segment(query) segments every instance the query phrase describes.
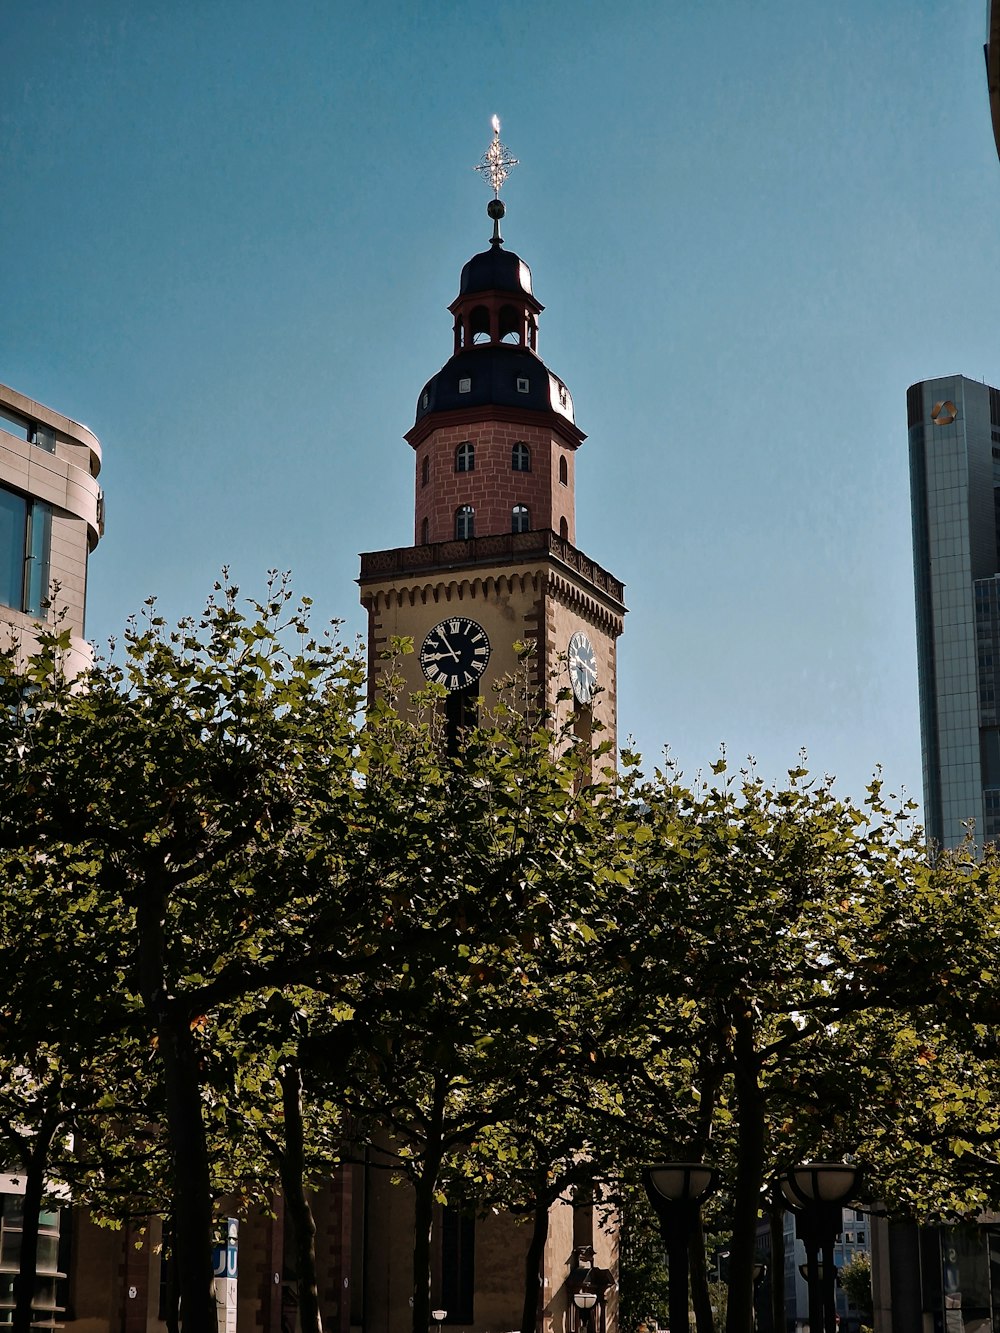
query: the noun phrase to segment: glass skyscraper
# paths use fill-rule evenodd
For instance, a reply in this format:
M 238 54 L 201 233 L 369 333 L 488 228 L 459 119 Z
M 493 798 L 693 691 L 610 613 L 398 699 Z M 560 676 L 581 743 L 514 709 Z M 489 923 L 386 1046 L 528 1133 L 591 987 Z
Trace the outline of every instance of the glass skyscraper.
M 1000 391 L 959 375 L 913 384 L 907 394 L 925 819 L 929 839 L 944 848 L 959 845 L 972 825 L 978 844 L 1000 837 L 1000 717 L 997 710 L 997 672 L 1000 667 Z

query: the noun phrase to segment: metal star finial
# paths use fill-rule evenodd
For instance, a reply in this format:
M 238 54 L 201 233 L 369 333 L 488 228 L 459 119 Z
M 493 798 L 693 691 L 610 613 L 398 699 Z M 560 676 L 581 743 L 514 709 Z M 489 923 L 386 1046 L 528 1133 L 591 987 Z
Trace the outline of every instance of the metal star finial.
M 492 118 L 493 139 L 479 164 L 474 169 L 482 174 L 493 190 L 495 198 L 499 198 L 500 191 L 512 168 L 518 164 L 518 160 L 512 157 L 504 144 L 500 141 L 500 120 L 495 114 Z

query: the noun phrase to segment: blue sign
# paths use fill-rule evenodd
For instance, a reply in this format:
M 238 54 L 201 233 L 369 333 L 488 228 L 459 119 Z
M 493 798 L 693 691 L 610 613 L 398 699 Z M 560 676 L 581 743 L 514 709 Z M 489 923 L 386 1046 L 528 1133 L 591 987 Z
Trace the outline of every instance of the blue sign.
M 239 1224 L 237 1219 L 229 1218 L 225 1222 L 225 1239 L 213 1247 L 213 1262 L 214 1274 L 216 1278 L 236 1278 L 238 1274 L 238 1232 Z

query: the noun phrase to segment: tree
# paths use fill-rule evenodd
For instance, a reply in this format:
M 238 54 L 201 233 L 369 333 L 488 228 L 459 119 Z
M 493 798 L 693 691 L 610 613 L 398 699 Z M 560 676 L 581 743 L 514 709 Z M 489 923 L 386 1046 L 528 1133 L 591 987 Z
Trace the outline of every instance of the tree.
M 871 1316 L 873 1303 L 872 1284 L 872 1272 L 870 1256 L 864 1253 L 857 1253 L 840 1269 L 839 1276 L 840 1284 L 846 1295 L 849 1305 L 856 1309 L 863 1315 Z
M 791 770 L 786 788 L 771 788 L 751 770 L 732 776 L 722 761 L 691 791 L 669 766 L 646 781 L 625 770 L 630 834 L 636 845 L 635 876 L 617 935 L 608 939 L 607 966 L 626 969 L 639 1009 L 621 1058 L 629 1073 L 629 1121 L 644 1131 L 646 1153 L 658 1140 L 665 1156 L 712 1156 L 723 1168 L 723 1190 L 730 1228 L 728 1333 L 743 1333 L 751 1327 L 754 1241 L 762 1187 L 795 1161 L 855 1151 L 868 1084 L 881 1059 L 872 1039 L 920 987 L 925 1000 L 929 960 L 905 952 L 904 943 L 942 889 L 933 890 L 921 839 L 906 804 L 889 801 L 876 780 L 859 807 L 836 796 L 829 781 L 812 782 L 802 768 Z M 906 988 L 897 985 L 884 960 L 889 936 L 898 941 Z
M 185 1329 L 208 1333 L 216 1326 L 211 1266 L 212 1182 L 202 1096 L 213 1014 L 219 1007 L 262 988 L 339 967 L 337 923 L 345 884 L 340 841 L 356 791 L 354 755 L 364 666 L 331 638 L 309 636 L 305 604 L 295 606 L 281 580 L 273 580 L 266 601 L 241 612 L 236 587 L 220 585 L 202 618 L 169 631 L 150 603 L 144 620 L 126 629 L 123 663 L 102 662 L 71 688 L 59 672 L 59 642 L 48 637 L 24 674 L 4 663 L 5 718 L 0 785 L 0 848 L 43 859 L 50 878 L 75 887 L 75 919 L 92 944 L 102 978 L 117 970 L 119 997 L 130 1011 L 132 1032 L 155 1048 L 171 1154 L 171 1192 Z M 121 921 L 127 936 L 122 956 L 110 957 L 98 923 L 109 911 Z
M 581 908 L 601 864 L 599 808 L 583 779 L 590 761 L 571 735 L 558 735 L 501 699 L 450 751 L 439 722 L 443 691 L 433 688 L 412 700 L 412 715 L 401 714 L 384 702 L 370 715 L 363 746 L 365 783 L 364 813 L 372 857 L 380 864 L 392 905 L 387 923 L 394 932 L 406 921 L 411 945 L 396 965 L 370 978 L 351 1021 L 329 1035 L 330 1069 L 355 1068 L 345 1082 L 346 1103 L 356 1118 L 389 1131 L 376 1148 L 415 1188 L 413 1328 L 426 1330 L 430 1309 L 430 1238 L 433 1209 L 446 1178 L 463 1191 L 470 1186 L 462 1165 L 490 1130 L 524 1114 L 524 1088 L 541 1049 L 553 1044 L 549 1012 L 554 992 L 553 958 L 568 958 L 569 941 L 580 931 Z

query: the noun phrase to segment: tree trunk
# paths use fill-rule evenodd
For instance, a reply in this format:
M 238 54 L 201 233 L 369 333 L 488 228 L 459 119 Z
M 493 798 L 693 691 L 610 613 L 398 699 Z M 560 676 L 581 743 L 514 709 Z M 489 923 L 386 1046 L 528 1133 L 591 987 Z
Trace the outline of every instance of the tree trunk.
M 413 1333 L 429 1333 L 431 1304 L 431 1239 L 434 1201 L 443 1154 L 442 1138 L 444 1105 L 447 1082 L 439 1073 L 435 1078 L 432 1105 L 427 1128 L 423 1169 L 415 1183 L 415 1226 L 413 1256 Z
M 282 1092 L 285 1144 L 280 1156 L 280 1172 L 286 1207 L 294 1237 L 300 1325 L 303 1333 L 323 1333 L 319 1304 L 315 1241 L 316 1225 L 304 1185 L 305 1167 L 305 1150 L 302 1108 L 302 1087 L 300 1070 L 294 1061 L 288 1061 L 277 1073 Z
M 784 1237 L 784 1210 L 783 1197 L 778 1186 L 773 1187 L 770 1209 L 771 1268 L 770 1279 L 772 1326 L 772 1333 L 785 1333 L 785 1293 L 784 1282 L 785 1260 Z
M 690 1271 L 691 1301 L 694 1312 L 697 1333 L 715 1333 L 715 1324 L 708 1281 L 707 1261 L 702 1220 L 699 1212 L 693 1225 L 690 1241 Z
M 184 1333 L 218 1333 L 212 1259 L 213 1236 L 211 1182 L 202 1109 L 198 1054 L 188 1016 L 169 994 L 166 960 L 166 922 L 167 889 L 151 875 L 141 886 L 136 899 L 137 959 L 139 986 L 148 1019 L 156 1037 L 166 1093 L 166 1126 L 170 1144 L 172 1197 L 169 1211 L 174 1225 L 173 1250 L 178 1270 L 177 1287 Z
M 45 1174 L 49 1150 L 58 1122 L 54 1117 L 44 1117 L 24 1163 L 25 1192 L 23 1202 L 20 1261 L 18 1273 L 14 1279 L 15 1304 L 12 1323 L 13 1333 L 30 1333 L 32 1318 L 32 1305 L 35 1293 L 40 1213 L 45 1190 Z
M 174 1253 L 177 1261 L 181 1322 L 184 1333 L 218 1333 L 212 1260 L 213 1226 L 210 1174 L 202 1110 L 198 1058 L 189 1023 L 172 1015 L 158 1027 L 158 1045 L 163 1067 L 171 1157 L 173 1194 L 171 1212 L 175 1220 Z
M 754 1316 L 753 1295 L 753 1275 L 756 1234 L 765 1151 L 765 1125 L 763 1101 L 759 1085 L 759 1059 L 754 1042 L 753 1015 L 745 1005 L 733 1014 L 734 1046 L 734 1084 L 738 1117 L 737 1168 L 732 1211 L 732 1230 L 729 1270 L 727 1333 L 752 1333 Z
M 165 1304 L 165 1322 L 168 1333 L 180 1333 L 178 1278 L 177 1264 L 173 1238 L 176 1232 L 176 1228 L 172 1222 L 164 1226 L 164 1235 L 162 1251 L 163 1257 L 166 1261 Z
M 532 1233 L 525 1259 L 524 1274 L 524 1298 L 519 1333 L 534 1333 L 538 1325 L 539 1294 L 543 1275 L 542 1267 L 549 1226 L 549 1212 L 550 1206 L 546 1187 L 548 1174 L 542 1171 L 536 1181 Z

